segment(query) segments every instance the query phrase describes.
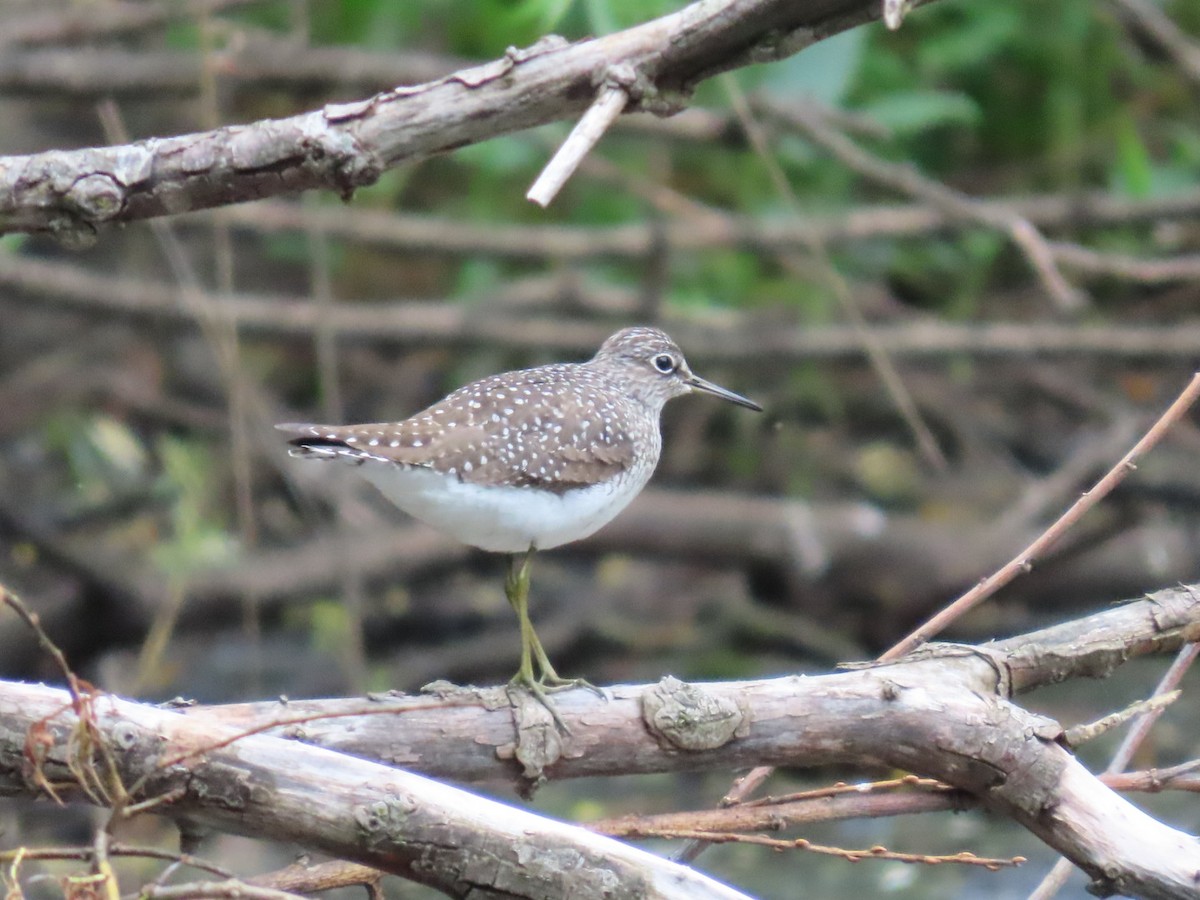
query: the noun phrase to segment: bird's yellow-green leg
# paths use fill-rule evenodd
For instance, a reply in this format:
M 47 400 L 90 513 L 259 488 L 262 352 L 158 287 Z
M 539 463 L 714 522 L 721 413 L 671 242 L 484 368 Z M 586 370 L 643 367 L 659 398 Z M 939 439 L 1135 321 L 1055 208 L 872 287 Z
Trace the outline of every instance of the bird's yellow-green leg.
M 515 556 L 511 557 L 506 587 L 506 593 L 518 616 L 521 630 L 522 648 L 521 666 L 514 680 L 530 684 L 533 677 L 533 664 L 535 660 L 540 674 L 537 678 L 537 687 L 551 692 L 577 687 L 583 687 L 594 691 L 603 697 L 603 692 L 584 678 L 564 678 L 557 673 L 550 661 L 528 615 L 528 595 L 531 561 L 535 549 L 531 548 L 521 559 L 519 567 Z
M 557 726 L 567 734 L 570 730 L 549 698 L 541 679 L 535 678 L 533 670 L 533 658 L 535 650 L 541 667 L 546 656 L 535 633 L 528 615 L 528 596 L 530 563 L 534 551 L 532 547 L 522 556 L 519 566 L 516 555 L 510 557 L 504 592 L 518 617 L 521 639 L 521 658 L 518 670 L 511 682 L 524 688 L 547 709 Z
M 529 571 L 533 548 L 522 556 L 518 567 L 518 557 L 514 555 L 509 557 L 509 565 L 505 583 L 505 593 L 518 618 L 521 640 L 521 657 L 518 671 L 512 680 L 531 686 L 534 682 L 532 659 L 532 644 L 531 640 L 532 628 L 528 615 Z
M 520 668 L 515 679 L 528 684 L 536 681 L 540 687 L 554 689 L 574 683 L 558 675 L 549 660 L 532 624 L 528 611 L 528 595 L 530 580 L 531 561 L 534 552 L 532 548 L 519 558 L 515 556 L 511 557 L 506 584 L 506 594 L 518 617 L 522 644 Z M 540 674 L 535 679 L 534 668 L 535 660 Z

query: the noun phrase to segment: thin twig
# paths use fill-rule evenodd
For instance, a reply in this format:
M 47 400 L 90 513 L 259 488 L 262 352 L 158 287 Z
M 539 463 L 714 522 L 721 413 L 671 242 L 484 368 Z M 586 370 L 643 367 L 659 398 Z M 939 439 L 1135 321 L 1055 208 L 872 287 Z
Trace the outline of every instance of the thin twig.
M 148 885 L 143 889 L 139 897 L 143 900 L 306 900 L 302 895 L 267 887 L 256 886 L 238 879 L 219 882 L 198 882 L 168 886 L 156 885 Z
M 158 848 L 111 843 L 106 850 L 110 857 L 136 857 L 171 861 L 217 875 L 223 878 L 230 878 L 234 877 L 232 872 L 206 860 L 192 855 L 176 853 Z M 9 863 L 20 857 L 26 860 L 57 861 L 89 861 L 94 857 L 95 846 L 85 845 L 74 847 L 35 848 L 24 847 L 13 850 L 0 851 L 0 864 Z
M 190 258 L 171 221 L 166 219 L 151 219 L 152 232 L 178 283 L 178 297 L 186 313 L 195 320 L 214 356 L 229 402 L 228 415 L 231 437 L 230 459 L 235 485 L 236 509 L 240 536 L 243 546 L 251 549 L 257 545 L 257 528 L 253 497 L 253 472 L 249 434 L 253 409 L 251 401 L 252 386 L 241 362 L 239 318 L 231 311 L 235 302 L 231 229 L 218 210 L 211 221 L 216 248 L 217 293 L 211 294 L 205 291 Z M 128 143 L 130 139 L 119 105 L 108 99 L 97 104 L 97 113 L 108 140 L 113 144 Z M 249 590 L 241 595 L 244 629 L 253 647 L 261 643 L 257 597 Z M 215 81 L 209 65 L 202 70 L 201 91 L 206 117 L 215 129 L 218 117 Z M 161 610 L 155 624 L 160 642 L 168 641 L 179 609 L 166 604 Z M 258 662 L 260 654 L 253 654 L 254 661 Z M 256 671 L 254 681 L 262 680 Z
M 879 845 L 864 850 L 842 848 L 817 844 L 803 838 L 793 839 L 779 839 L 762 835 L 675 829 L 658 830 L 647 829 L 640 832 L 630 832 L 629 837 L 669 839 L 684 839 L 714 843 L 742 843 L 769 847 L 778 850 L 792 849 L 839 857 L 849 861 L 886 860 L 917 864 L 929 864 L 956 863 L 986 868 L 993 871 L 1003 867 L 1016 867 L 1027 861 L 1024 857 L 1016 856 L 1006 859 L 978 857 L 967 851 L 949 855 L 935 855 L 904 853 L 889 850 Z
M 944 472 L 949 468 L 947 460 L 885 348 L 872 334 L 856 299 L 833 262 L 824 243 L 813 237 L 808 243 L 809 252 L 820 262 L 823 279 L 859 337 L 867 357 L 901 417 L 912 434 L 923 459 L 935 472 Z M 746 98 L 734 77 L 725 74 L 721 79 L 736 115 L 780 195 L 798 216 L 803 211 L 799 200 L 769 147 L 762 130 L 755 120 Z M 792 255 L 780 254 L 780 260 L 794 277 L 803 277 L 804 265 Z
M 960 811 L 978 806 L 978 798 L 936 780 L 908 776 L 882 783 L 850 786 L 845 784 L 778 797 L 768 797 L 728 807 L 652 814 L 632 814 L 588 822 L 589 829 L 618 838 L 665 831 L 692 830 L 704 833 L 778 831 L 804 825 L 853 819 L 869 819 L 943 811 Z M 688 846 L 707 846 L 702 842 L 689 842 Z
M 1200 44 L 1191 38 L 1165 14 L 1162 8 L 1149 0 L 1115 0 L 1115 4 L 1120 12 L 1156 41 L 1159 45 L 1191 79 L 1200 82 Z
M 128 35 L 158 27 L 180 19 L 189 18 L 199 12 L 212 13 L 249 5 L 259 0 L 187 0 L 163 4 L 136 2 L 111 2 L 81 6 L 73 5 L 30 4 L 25 7 L 36 12 L 6 16 L 0 22 L 0 47 L 17 46 L 38 46 L 91 41 Z
M 880 661 L 894 660 L 912 651 L 1021 574 L 1028 571 L 1079 519 L 1108 494 L 1134 469 L 1139 458 L 1159 443 L 1172 426 L 1182 419 L 1200 395 L 1200 373 L 1196 373 L 1186 388 L 1138 442 L 1092 489 L 1084 494 L 1032 543 L 1001 568 L 971 589 L 879 657 Z
M 1194 361 L 1200 341 L 1200 323 L 1094 325 L 1046 321 L 961 323 L 921 320 L 870 326 L 869 333 L 896 359 L 942 359 L 956 354 L 1023 361 L 1053 357 L 1101 356 L 1107 364 L 1129 361 Z M 609 333 L 607 325 L 547 314 L 520 318 L 482 318 L 464 305 L 439 300 L 387 303 L 347 300 L 329 310 L 329 326 L 341 340 L 375 344 L 419 345 L 432 342 L 582 353 L 594 349 Z M 0 306 L 8 304 L 19 290 L 47 304 L 153 320 L 162 327 L 193 324 L 195 302 L 212 302 L 213 294 L 197 293 L 163 281 L 103 274 L 72 263 L 21 256 L 0 256 Z M 685 322 L 689 325 L 688 355 L 716 362 L 750 363 L 766 354 L 782 360 L 859 359 L 864 353 L 861 335 L 850 325 L 809 327 L 782 325 L 769 329 L 737 326 L 730 316 L 692 312 L 671 317 L 666 324 Z M 319 316 L 315 303 L 289 295 L 241 292 L 211 314 L 236 318 L 243 333 L 311 339 Z M 492 297 L 531 303 L 559 303 L 568 292 L 583 305 L 634 310 L 639 300 L 635 291 L 601 287 L 574 279 L 549 278 L 497 286 Z M 273 465 L 281 457 L 266 455 Z M 266 404 L 258 395 L 256 409 Z
M 93 685 L 75 675 L 61 650 L 45 632 L 37 614 L 30 610 L 17 596 L 0 584 L 0 601 L 12 608 L 35 633 L 40 647 L 53 659 L 63 674 L 76 721 L 67 738 L 66 764 L 82 790 L 93 802 L 114 807 L 114 814 L 126 805 L 130 797 L 120 780 L 115 760 L 97 724 L 94 701 L 98 691 Z M 46 721 L 38 723 L 26 736 L 26 754 L 34 764 L 34 780 L 56 802 L 62 802 L 54 788 L 41 772 L 46 750 L 55 742 L 46 732 Z M 98 756 L 104 764 L 104 773 L 97 770 L 94 759 Z
M 543 207 L 547 207 L 572 175 L 585 157 L 624 110 L 629 101 L 629 95 L 626 89 L 618 85 L 604 85 L 595 101 L 580 119 L 560 148 L 543 170 L 527 193 L 527 199 Z
M 1183 693 L 1178 690 L 1174 690 L 1137 701 L 1122 709 L 1104 716 L 1097 720 L 1072 726 L 1065 731 L 1060 740 L 1067 747 L 1074 749 L 1101 736 L 1135 719 L 1141 724 L 1147 721 L 1154 722 L 1164 709 L 1174 703 Z M 1190 650 L 1193 645 L 1185 645 L 1183 650 Z M 1135 726 L 1134 732 L 1141 730 Z
M 1155 793 L 1167 790 L 1176 790 L 1196 793 L 1200 793 L 1200 777 L 1197 773 L 1200 768 L 1200 760 L 1195 760 L 1169 767 L 1129 772 L 1101 774 L 1100 778 L 1108 786 L 1115 790 Z
M 739 803 L 759 788 L 776 771 L 772 766 L 758 766 L 736 781 L 722 799 L 719 805 L 723 808 L 733 806 Z M 678 862 L 688 863 L 695 860 L 711 843 L 700 836 L 692 839 L 672 858 Z
M 1086 275 L 1105 276 L 1149 285 L 1196 281 L 1200 280 L 1200 255 L 1193 254 L 1164 258 L 1149 258 L 1109 252 L 1100 252 L 1074 243 L 1062 242 L 1049 242 L 1048 247 L 1059 264 Z
M 62 674 L 76 714 L 82 717 L 84 713 L 86 702 L 84 695 L 94 689 L 77 677 L 70 667 L 63 653 L 44 631 L 38 614 L 29 609 L 19 597 L 0 583 L 0 602 L 10 607 L 26 624 L 33 631 L 42 650 L 51 657 Z
M 1169 704 L 1163 703 L 1142 714 L 1134 723 L 1117 749 L 1103 772 L 1107 775 L 1114 775 L 1123 771 Z M 1190 643 L 1180 648 L 1175 659 L 1156 687 L 1150 699 L 1162 698 L 1178 693 L 1177 687 L 1200 653 L 1200 644 Z M 1028 900 L 1048 900 L 1060 890 L 1075 867 L 1066 858 L 1060 858 L 1030 895 Z
M 374 868 L 342 860 L 331 860 L 313 864 L 296 863 L 276 871 L 255 876 L 246 880 L 249 884 L 308 895 L 341 887 L 366 886 L 370 892 L 373 886 L 377 886 L 386 873 Z
M 902 418 L 913 434 L 924 458 L 936 471 L 945 471 L 949 464 L 886 352 L 870 335 L 864 318 L 845 281 L 835 267 L 824 243 L 814 235 L 805 241 L 811 254 L 822 263 L 821 270 L 827 285 L 848 317 L 866 353 Z M 721 78 L 734 112 L 779 193 L 796 213 L 800 213 L 799 201 L 769 148 L 764 134 L 752 114 L 748 103 L 736 80 L 726 74 Z M 722 806 L 731 805 L 744 799 L 772 775 L 774 767 L 760 765 L 735 784 L 722 800 Z M 697 858 L 709 845 L 701 838 L 693 838 L 676 856 L 676 861 L 689 862 Z M 780 259 L 795 276 L 802 267 L 791 254 L 780 254 Z
M 1077 486 L 1126 447 L 1137 437 L 1137 416 L 1122 413 L 1104 434 L 1093 436 L 1080 444 L 1066 461 L 1046 477 L 1037 479 L 1026 486 L 1009 506 L 995 517 L 990 531 L 1000 539 L 1008 535 L 1024 534 L 1055 508 L 1059 508 L 1077 491 Z
M 1106 768 L 1106 773 L 1115 773 L 1123 771 L 1146 738 L 1153 726 L 1165 710 L 1166 706 L 1160 706 L 1148 711 L 1134 723 Z M 1200 644 L 1190 643 L 1181 647 L 1175 659 L 1156 687 L 1153 696 L 1163 696 L 1176 691 L 1184 676 L 1193 664 L 1200 653 Z
M 231 370 L 228 385 L 229 406 L 227 411 L 230 434 L 229 461 L 233 478 L 237 527 L 242 549 L 251 550 L 258 545 L 257 515 L 254 500 L 254 476 L 250 431 L 252 427 L 250 393 L 244 366 L 240 332 L 234 319 L 229 319 L 219 338 L 225 344 Z M 197 14 L 202 62 L 199 79 L 200 95 L 200 117 L 205 128 L 216 130 L 222 122 L 217 76 L 215 23 L 206 10 Z M 221 304 L 226 304 L 235 292 L 235 262 L 231 225 L 218 208 L 211 219 L 216 285 Z M 252 591 L 246 591 L 240 596 L 245 637 L 253 651 L 247 688 L 256 693 L 262 689 L 261 659 L 262 633 L 258 596 Z
M 836 129 L 808 106 L 772 104 L 761 101 L 769 113 L 803 131 L 806 136 L 852 170 L 880 184 L 928 203 L 966 221 L 974 221 L 1006 232 L 1024 254 L 1049 295 L 1061 310 L 1076 312 L 1086 303 L 1086 294 L 1068 283 L 1059 270 L 1050 246 L 1039 230 L 1026 218 L 1010 210 L 984 208 L 972 197 L 925 176 L 912 166 L 893 163 L 876 156 Z
M 317 367 L 317 380 L 323 421 L 334 423 L 343 421 L 343 405 L 339 374 L 339 344 L 336 331 L 330 324 L 335 304 L 329 236 L 315 221 L 306 234 L 310 257 L 310 288 L 317 315 L 314 330 L 314 345 Z M 353 692 L 361 692 L 366 689 L 368 670 L 364 633 L 364 612 L 365 606 L 364 571 L 344 554 L 338 554 L 331 562 L 337 573 L 342 607 L 346 615 L 341 651 L 345 682 Z M 351 483 L 343 479 L 336 479 L 334 486 L 338 519 L 346 520 L 346 510 L 354 489 Z M 320 198 L 306 198 L 306 203 L 311 206 Z

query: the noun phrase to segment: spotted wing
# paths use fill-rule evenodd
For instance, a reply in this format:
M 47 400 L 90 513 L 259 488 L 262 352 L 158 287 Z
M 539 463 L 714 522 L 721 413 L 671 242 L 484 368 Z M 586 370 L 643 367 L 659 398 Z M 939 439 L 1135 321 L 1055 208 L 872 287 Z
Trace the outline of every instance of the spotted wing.
M 289 433 L 293 454 L 313 458 L 341 458 L 360 463 L 386 462 L 428 467 L 472 483 L 538 487 L 560 493 L 615 477 L 635 464 L 634 422 L 639 410 L 585 366 L 559 365 L 494 376 L 465 386 L 416 416 L 399 423 L 346 426 L 299 425 L 277 426 Z

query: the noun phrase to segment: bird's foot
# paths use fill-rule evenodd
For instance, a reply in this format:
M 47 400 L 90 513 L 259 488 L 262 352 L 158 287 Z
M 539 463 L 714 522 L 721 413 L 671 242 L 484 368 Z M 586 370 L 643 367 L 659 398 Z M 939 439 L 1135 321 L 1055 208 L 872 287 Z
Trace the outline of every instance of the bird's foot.
M 526 671 L 522 669 L 509 682 L 510 686 L 525 691 L 540 703 L 548 712 L 559 730 L 565 734 L 570 734 L 571 730 L 562 717 L 557 708 L 551 700 L 548 694 L 565 688 L 565 685 L 560 687 L 556 685 L 547 686 L 543 685 L 542 680 L 533 678 L 531 671 Z
M 536 634 L 530 625 L 530 646 L 537 669 L 542 673 L 538 679 L 542 687 L 548 691 L 554 692 L 579 688 L 591 690 L 603 699 L 609 699 L 605 692 L 584 678 L 564 678 L 558 674 L 549 659 Z M 533 660 L 531 660 L 531 670 L 533 665 Z
M 578 688 L 590 690 L 606 701 L 608 696 L 603 689 L 593 684 L 585 678 L 563 678 L 552 670 L 544 673 L 538 681 L 545 691 L 552 693 Z

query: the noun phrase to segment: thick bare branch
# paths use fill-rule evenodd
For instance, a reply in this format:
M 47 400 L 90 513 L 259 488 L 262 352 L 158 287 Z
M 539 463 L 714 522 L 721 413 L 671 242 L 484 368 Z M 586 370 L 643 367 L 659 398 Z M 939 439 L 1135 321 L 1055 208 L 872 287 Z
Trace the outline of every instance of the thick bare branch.
M 1015 681 L 1007 657 L 1023 656 L 1026 685 L 1033 659 L 1040 654 L 1046 679 L 1102 671 L 1136 651 L 1173 647 L 1200 634 L 1200 594 L 1181 588 L 1093 617 L 1091 621 L 982 647 L 936 647 L 920 657 L 830 676 L 691 685 L 668 678 L 656 685 L 617 687 L 607 701 L 581 690 L 559 696 L 558 707 L 573 729 L 566 737 L 533 719 L 523 703 L 498 691 L 446 688 L 441 694 L 356 701 L 356 709 L 293 703 L 208 709 L 182 714 L 106 698 L 92 702 L 99 732 L 119 750 L 114 756 L 122 782 L 155 797 L 175 792 L 178 798 L 162 809 L 220 828 L 290 840 L 413 877 L 439 877 L 416 864 L 428 854 L 445 855 L 453 890 L 462 891 L 463 873 L 480 854 L 499 854 L 502 869 L 528 891 L 530 872 L 516 864 L 515 847 L 570 848 L 586 860 L 586 873 L 640 864 L 640 857 L 615 856 L 611 844 L 592 845 L 522 812 L 505 810 L 472 797 L 468 812 L 457 792 L 414 775 L 260 733 L 273 724 L 278 734 L 362 753 L 364 734 L 387 735 L 374 748 L 387 763 L 418 768 L 454 766 L 461 779 L 475 759 L 474 777 L 600 772 L 737 767 L 751 761 L 807 765 L 856 763 L 900 768 L 943 780 L 1018 821 L 1089 872 L 1098 889 L 1154 898 L 1188 896 L 1200 864 L 1200 842 L 1148 817 L 1105 787 L 1060 746 L 1060 727 L 1003 699 Z M 27 733 L 44 721 L 45 776 L 69 784 L 67 740 L 75 718 L 64 692 L 38 686 L 0 683 L 0 792 L 37 792 L 25 754 Z M 437 738 L 424 755 L 418 745 L 422 734 Z M 649 878 L 639 869 L 623 869 L 621 877 Z M 1113 641 L 1123 642 L 1127 654 L 1113 652 Z M 462 849 L 446 846 L 451 831 Z
M 471 695 L 452 690 L 445 694 L 379 697 L 367 702 L 355 699 L 238 704 L 189 710 L 189 714 L 217 716 L 222 723 L 253 729 L 281 719 L 314 719 L 302 726 L 303 739 L 354 755 L 404 765 L 430 775 L 469 781 L 508 779 L 519 787 L 524 766 L 503 748 L 513 746 L 512 714 L 502 690 Z M 820 731 L 810 722 L 801 733 L 791 729 L 773 705 L 787 690 L 794 691 L 799 705 L 821 707 L 843 684 L 858 685 L 856 673 L 760 685 L 768 704 L 748 717 L 756 740 L 732 740 L 701 757 L 662 751 L 663 747 L 646 728 L 636 708 L 645 689 L 620 686 L 609 702 L 582 691 L 560 695 L 557 702 L 573 732 L 558 758 L 545 762 L 541 774 L 552 779 L 689 770 L 695 768 L 742 768 L 764 762 L 783 764 L 821 764 L 831 761 L 821 750 Z M 1131 657 L 1169 650 L 1200 637 L 1200 594 L 1182 588 L 1042 631 L 951 654 L 943 646 L 933 645 L 945 682 L 1000 696 L 1069 678 L 1104 676 Z M 740 696 L 733 686 L 706 686 L 723 698 Z M 889 676 L 904 669 L 874 668 L 868 671 Z
M 612 897 L 615 885 L 629 897 L 734 900 L 745 896 L 695 872 L 619 842 L 393 768 L 262 735 L 239 736 L 238 731 L 162 709 L 105 697 L 92 708 L 100 737 L 111 749 L 117 771 L 105 773 L 146 798 L 171 798 L 153 808 L 160 813 L 186 815 L 196 822 L 237 833 L 295 842 L 437 887 L 451 896 L 510 898 Z M 105 765 L 104 759 L 80 758 L 70 735 L 80 725 L 65 692 L 47 687 L 0 682 L 0 793 L 37 792 L 25 752 L 27 735 L 37 732 L 45 774 L 66 791 L 77 773 Z
M 344 195 L 375 180 L 387 168 L 500 135 L 577 115 L 590 105 L 606 74 L 616 68 L 633 72 L 640 88 L 627 107 L 666 113 L 678 110 L 699 81 L 735 67 L 782 58 L 815 41 L 878 16 L 878 5 L 860 0 L 813 4 L 779 0 L 702 0 L 666 16 L 608 36 L 569 44 L 552 38 L 489 63 L 414 87 L 399 87 L 358 102 L 334 104 L 299 116 L 171 138 L 153 139 L 118 147 L 63 151 L 0 159 L 0 231 L 49 231 L 70 239 L 86 240 L 100 225 L 177 213 L 316 188 L 333 189 Z

